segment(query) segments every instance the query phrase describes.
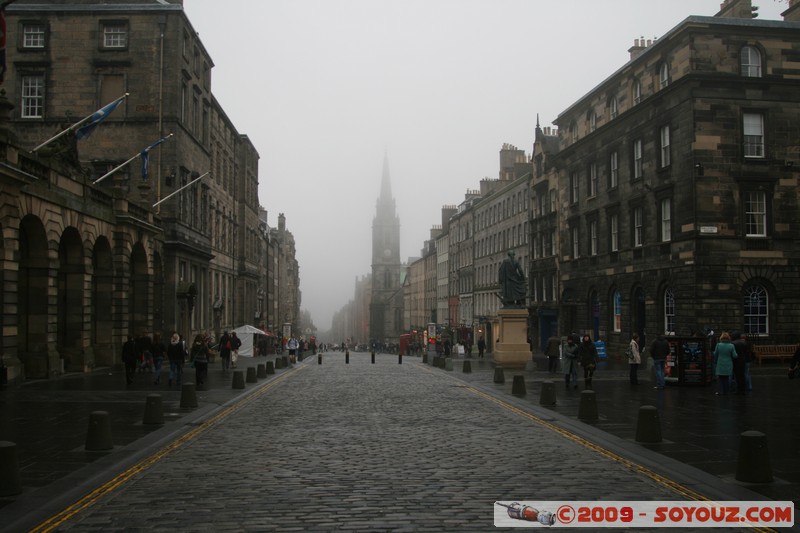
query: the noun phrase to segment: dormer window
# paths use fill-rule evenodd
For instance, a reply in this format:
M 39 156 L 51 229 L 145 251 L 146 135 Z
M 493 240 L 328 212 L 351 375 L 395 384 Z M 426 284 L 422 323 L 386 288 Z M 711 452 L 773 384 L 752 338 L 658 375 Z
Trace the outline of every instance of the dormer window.
M 762 76 L 762 65 L 761 54 L 757 48 L 753 46 L 745 46 L 741 48 L 740 57 L 740 63 L 741 75 L 745 77 L 755 77 L 757 78 Z

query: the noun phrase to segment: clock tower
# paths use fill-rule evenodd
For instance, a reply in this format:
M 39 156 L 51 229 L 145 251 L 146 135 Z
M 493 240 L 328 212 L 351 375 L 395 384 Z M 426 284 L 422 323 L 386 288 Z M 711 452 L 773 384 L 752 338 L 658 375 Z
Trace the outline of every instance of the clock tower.
M 396 209 L 395 201 L 392 195 L 389 171 L 388 156 L 384 156 L 380 195 L 376 204 L 376 214 L 373 220 L 372 231 L 372 289 L 370 305 L 370 342 L 398 342 L 402 327 L 402 314 L 401 274 L 402 268 L 399 248 L 400 224 Z

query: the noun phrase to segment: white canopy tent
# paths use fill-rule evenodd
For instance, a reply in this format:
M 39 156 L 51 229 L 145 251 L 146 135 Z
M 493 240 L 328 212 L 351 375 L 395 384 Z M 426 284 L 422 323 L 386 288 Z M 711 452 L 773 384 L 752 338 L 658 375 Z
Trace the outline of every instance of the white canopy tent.
M 232 331 L 236 333 L 242 344 L 238 352 L 239 356 L 254 357 L 254 339 L 255 334 L 266 335 L 266 332 L 250 325 L 244 325 L 232 330 Z

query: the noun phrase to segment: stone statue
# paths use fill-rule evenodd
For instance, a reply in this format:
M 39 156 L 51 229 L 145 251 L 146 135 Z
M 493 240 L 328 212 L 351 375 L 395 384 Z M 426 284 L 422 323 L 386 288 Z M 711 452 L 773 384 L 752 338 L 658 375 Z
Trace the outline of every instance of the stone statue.
M 500 297 L 504 308 L 525 308 L 527 288 L 524 273 L 520 265 L 515 256 L 514 250 L 508 252 L 508 256 L 501 265 L 499 271 Z

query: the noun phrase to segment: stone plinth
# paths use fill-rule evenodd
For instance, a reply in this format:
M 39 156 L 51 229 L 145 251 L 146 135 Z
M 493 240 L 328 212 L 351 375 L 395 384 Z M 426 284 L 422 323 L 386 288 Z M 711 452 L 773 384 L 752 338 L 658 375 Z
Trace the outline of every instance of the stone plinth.
M 493 361 L 504 368 L 515 369 L 525 369 L 527 363 L 533 358 L 527 338 L 527 324 L 528 312 L 524 309 L 501 309 L 498 313 L 498 319 L 496 323 L 497 338 L 493 353 Z

